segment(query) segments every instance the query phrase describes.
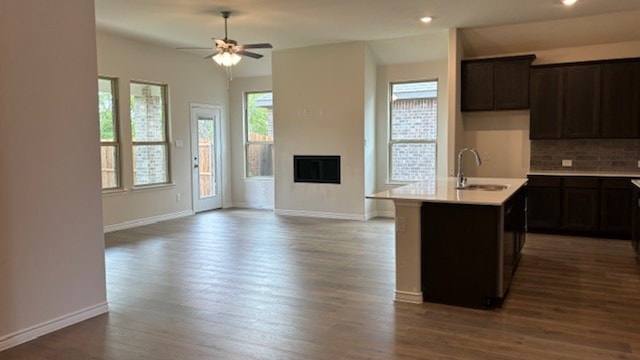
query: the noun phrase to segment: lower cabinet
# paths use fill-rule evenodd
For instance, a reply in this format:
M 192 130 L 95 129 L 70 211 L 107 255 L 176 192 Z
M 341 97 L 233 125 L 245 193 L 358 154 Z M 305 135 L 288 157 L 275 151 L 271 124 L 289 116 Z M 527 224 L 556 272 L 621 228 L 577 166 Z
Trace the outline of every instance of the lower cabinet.
M 631 178 L 610 178 L 575 176 L 537 176 L 529 176 L 527 207 L 528 230 L 532 232 L 546 232 L 622 238 L 626 239 L 630 238 L 632 229 L 631 218 L 632 202 L 632 192 Z
M 422 206 L 421 215 L 421 276 L 423 297 L 425 301 L 443 303 L 476 308 L 489 308 L 500 305 L 506 295 L 518 263 L 525 238 L 525 187 L 515 193 L 501 206 L 479 205 L 425 202 Z
M 597 232 L 598 228 L 598 192 L 599 182 L 598 178 L 582 177 L 568 177 L 563 179 L 562 192 L 562 219 L 561 228 L 565 230 L 572 231 Z

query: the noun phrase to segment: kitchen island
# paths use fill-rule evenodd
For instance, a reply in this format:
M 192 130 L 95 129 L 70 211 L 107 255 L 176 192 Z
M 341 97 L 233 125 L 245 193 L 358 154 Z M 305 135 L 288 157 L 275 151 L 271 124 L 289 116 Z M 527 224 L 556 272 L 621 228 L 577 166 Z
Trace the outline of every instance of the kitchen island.
M 527 179 L 503 178 L 470 178 L 463 189 L 456 187 L 456 177 L 414 183 L 374 194 L 367 198 L 393 200 L 395 205 L 396 249 L 396 280 L 395 301 L 421 303 L 426 300 L 466 306 L 481 307 L 491 306 L 495 300 L 499 300 L 505 296 L 511 276 L 517 262 L 517 256 L 524 241 L 524 187 Z M 456 289 L 475 289 L 482 286 L 482 292 L 490 291 L 479 300 L 477 294 L 469 295 Z M 492 185 L 482 189 L 477 185 Z M 510 251 L 513 256 L 508 260 Z

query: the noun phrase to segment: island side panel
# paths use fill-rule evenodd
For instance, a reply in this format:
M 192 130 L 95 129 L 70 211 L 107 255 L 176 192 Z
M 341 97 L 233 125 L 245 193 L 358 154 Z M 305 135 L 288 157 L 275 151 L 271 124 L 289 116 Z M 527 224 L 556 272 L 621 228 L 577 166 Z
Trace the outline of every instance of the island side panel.
M 395 238 L 396 260 L 396 287 L 394 301 L 419 304 L 423 302 L 421 274 L 421 212 L 422 202 L 418 201 L 410 201 L 394 200 L 395 208 L 396 234 Z

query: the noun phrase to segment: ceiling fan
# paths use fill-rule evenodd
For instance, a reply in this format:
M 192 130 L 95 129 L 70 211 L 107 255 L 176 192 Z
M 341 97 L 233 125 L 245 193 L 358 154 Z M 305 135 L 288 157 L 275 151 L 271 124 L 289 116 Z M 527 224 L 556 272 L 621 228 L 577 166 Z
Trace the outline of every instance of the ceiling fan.
M 221 14 L 225 22 L 225 35 L 224 39 L 211 38 L 214 40 L 216 52 L 205 56 L 205 60 L 211 58 L 218 64 L 222 66 L 228 67 L 236 65 L 240 61 L 242 56 L 258 59 L 262 58 L 263 55 L 254 52 L 246 51 L 246 49 L 269 49 L 273 46 L 269 43 L 262 43 L 238 45 L 237 41 L 228 38 L 227 23 L 227 19 L 231 16 L 231 11 L 222 11 Z M 183 49 L 196 49 L 194 48 L 180 48 Z

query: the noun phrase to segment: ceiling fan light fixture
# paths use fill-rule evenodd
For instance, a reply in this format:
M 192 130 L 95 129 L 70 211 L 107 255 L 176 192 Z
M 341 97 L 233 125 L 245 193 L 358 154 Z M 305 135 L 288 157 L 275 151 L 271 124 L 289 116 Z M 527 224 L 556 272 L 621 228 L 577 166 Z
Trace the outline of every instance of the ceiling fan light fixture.
M 562 0 L 562 3 L 566 6 L 571 6 L 575 4 L 578 0 Z
M 224 51 L 224 52 L 216 54 L 216 55 L 212 57 L 212 58 L 218 65 L 227 67 L 234 66 L 240 62 L 241 58 L 242 57 L 234 53 L 232 53 L 228 51 Z

